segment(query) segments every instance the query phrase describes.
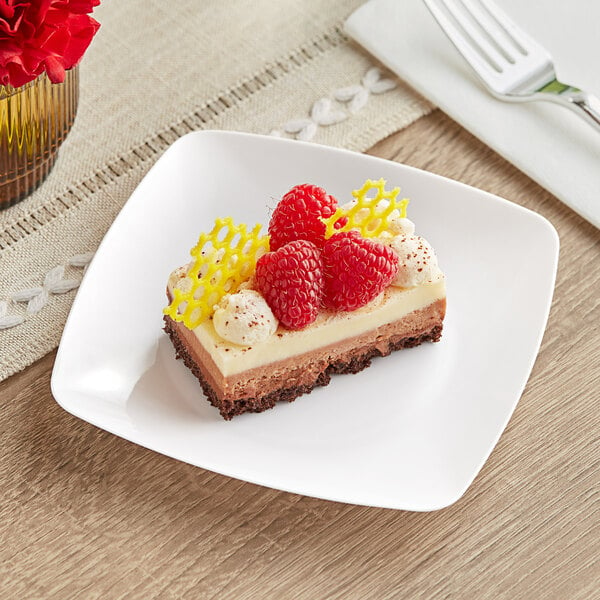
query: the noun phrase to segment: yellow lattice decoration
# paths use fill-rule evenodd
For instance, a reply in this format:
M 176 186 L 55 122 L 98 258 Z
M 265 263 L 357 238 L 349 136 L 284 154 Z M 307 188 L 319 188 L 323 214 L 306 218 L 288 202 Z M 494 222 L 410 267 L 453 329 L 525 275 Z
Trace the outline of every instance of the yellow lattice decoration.
M 336 233 L 358 229 L 363 237 L 377 237 L 387 228 L 389 217 L 406 218 L 406 209 L 409 201 L 406 197 L 401 200 L 396 199 L 401 189 L 397 187 L 389 191 L 384 190 L 386 182 L 383 178 L 376 181 L 368 179 L 359 190 L 352 191 L 352 195 L 356 200 L 349 209 L 338 207 L 332 216 L 323 220 L 326 226 L 325 238 L 329 238 Z M 344 218 L 348 218 L 343 227 L 335 227 L 336 223 Z M 367 196 L 371 190 L 376 190 L 375 196 L 371 198 Z
M 172 303 L 162 311 L 174 320 L 181 322 L 190 329 L 197 327 L 214 312 L 213 308 L 225 294 L 237 292 L 242 282 L 249 280 L 254 273 L 256 262 L 262 253 L 269 251 L 269 237 L 260 235 L 261 225 L 257 224 L 249 233 L 245 224 L 235 225 L 231 217 L 217 219 L 211 232 L 201 234 L 195 247 L 190 251 L 193 261 L 186 275 L 178 281 L 174 289 Z

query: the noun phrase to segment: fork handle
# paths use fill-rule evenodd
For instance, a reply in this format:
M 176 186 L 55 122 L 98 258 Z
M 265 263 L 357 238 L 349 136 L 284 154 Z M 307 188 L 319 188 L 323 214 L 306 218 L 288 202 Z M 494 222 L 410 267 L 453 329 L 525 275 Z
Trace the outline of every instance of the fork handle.
M 592 94 L 572 88 L 569 92 L 555 97 L 555 99 L 570 108 L 582 117 L 585 121 L 594 126 L 600 131 L 600 98 Z

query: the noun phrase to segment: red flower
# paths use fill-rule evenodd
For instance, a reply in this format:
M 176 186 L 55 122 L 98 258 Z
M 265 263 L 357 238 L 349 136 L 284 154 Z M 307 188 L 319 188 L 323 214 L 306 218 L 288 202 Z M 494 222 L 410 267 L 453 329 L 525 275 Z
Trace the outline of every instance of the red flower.
M 63 82 L 67 70 L 78 64 L 94 35 L 100 26 L 98 22 L 89 16 L 95 6 L 100 5 L 100 0 L 0 0 L 0 84 L 19 87 L 34 79 L 45 71 L 53 83 Z

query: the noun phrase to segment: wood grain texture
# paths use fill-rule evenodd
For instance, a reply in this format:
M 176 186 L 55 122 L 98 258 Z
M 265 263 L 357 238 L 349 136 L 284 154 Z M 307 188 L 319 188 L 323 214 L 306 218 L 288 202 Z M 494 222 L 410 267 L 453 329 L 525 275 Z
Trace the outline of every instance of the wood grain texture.
M 542 213 L 557 227 L 561 241 L 561 256 L 554 302 L 542 347 L 531 377 L 515 413 L 491 457 L 463 498 L 449 508 L 429 514 L 358 507 L 285 493 L 234 480 L 163 457 L 93 427 L 64 412 L 52 398 L 49 385 L 54 353 L 0 385 L 0 490 L 0 598 L 289 599 L 576 599 L 599 598 L 600 512 L 599 508 L 600 422 L 598 403 L 600 392 L 600 233 L 441 113 L 436 111 L 374 147 L 370 153 L 433 171 L 498 194 Z

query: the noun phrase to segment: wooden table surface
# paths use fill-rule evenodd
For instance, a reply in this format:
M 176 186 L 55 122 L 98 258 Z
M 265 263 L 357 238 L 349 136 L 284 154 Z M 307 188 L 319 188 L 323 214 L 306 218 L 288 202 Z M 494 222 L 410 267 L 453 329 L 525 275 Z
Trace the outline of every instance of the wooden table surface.
M 423 168 L 493 192 L 541 213 L 556 226 L 562 244 L 554 303 L 543 343 L 527 387 L 508 426 L 493 453 L 466 494 L 454 505 L 433 513 L 415 513 L 347 505 L 277 491 L 238 481 L 169 459 L 93 427 L 63 411 L 52 398 L 49 384 L 55 353 L 0 384 L 0 490 L 0 598 L 83 598 L 346 599 L 583 599 L 600 598 L 600 469 L 600 232 L 441 113 L 436 111 L 373 147 L 372 154 Z

